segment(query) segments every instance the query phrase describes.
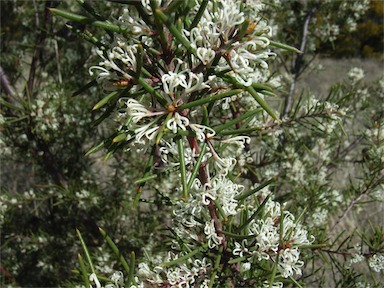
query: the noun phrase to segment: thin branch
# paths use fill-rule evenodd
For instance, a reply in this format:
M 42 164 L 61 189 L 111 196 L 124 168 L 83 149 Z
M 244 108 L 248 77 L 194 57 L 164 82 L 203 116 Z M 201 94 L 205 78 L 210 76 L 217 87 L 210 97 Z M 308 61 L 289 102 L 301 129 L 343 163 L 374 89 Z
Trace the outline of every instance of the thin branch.
M 33 4 L 35 12 L 34 14 L 35 16 L 35 23 L 36 27 L 39 27 L 39 22 L 40 24 L 38 10 L 37 5 L 35 0 L 33 0 Z
M 11 85 L 10 84 L 7 76 L 5 72 L 1 66 L 0 67 L 0 79 L 1 87 L 6 93 L 7 94 L 11 97 L 15 97 L 16 95 L 15 91 Z
M 341 151 L 337 157 L 339 159 L 344 157 L 359 144 L 361 143 L 364 138 L 364 136 L 360 135 L 360 136 L 350 143 L 348 147 L 347 147 L 342 151 Z
M 350 203 L 344 212 L 339 217 L 333 226 L 332 226 L 327 234 L 327 237 L 331 236 L 330 235 L 336 227 L 337 226 L 338 226 L 350 211 L 362 197 L 367 195 L 371 190 L 373 188 L 382 181 L 384 176 L 382 176 L 375 180 L 377 181 L 372 181 L 361 194 L 360 194 L 350 202 Z
M 43 27 L 41 28 L 36 40 L 35 49 L 32 60 L 30 68 L 30 73 L 29 73 L 27 89 L 29 90 L 29 93 L 32 93 L 34 89 L 35 75 L 36 75 L 37 65 L 39 59 L 42 54 L 42 51 L 44 47 L 43 43 L 46 39 L 47 33 L 48 22 L 50 18 L 50 13 L 48 8 L 52 6 L 52 1 L 46 1 L 45 4 L 45 10 Z M 39 29 L 39 18 L 35 16 L 35 21 L 36 29 Z M 37 9 L 36 12 L 37 14 Z
M 58 47 L 58 43 L 56 39 L 53 40 L 55 51 L 56 60 L 57 64 L 58 78 L 59 83 L 62 84 L 62 77 L 60 63 L 60 59 Z
M 339 251 L 332 250 L 326 249 L 318 249 L 321 251 L 330 254 L 336 254 L 346 256 L 350 256 L 356 254 L 355 252 Z M 362 256 L 367 257 L 369 257 L 375 254 L 375 252 L 366 252 L 362 254 Z
M 299 76 L 302 69 L 304 53 L 305 52 L 308 33 L 308 27 L 311 19 L 313 15 L 317 8 L 318 7 L 313 7 L 309 12 L 308 10 L 305 20 L 303 28 L 303 33 L 301 41 L 300 49 L 302 53 L 297 55 L 294 62 L 293 74 L 293 78 L 290 86 L 289 93 L 286 97 L 283 114 L 284 116 L 288 116 L 289 113 L 291 109 L 293 102 L 293 97 L 297 80 Z
M 307 114 L 300 116 L 296 118 L 291 118 L 284 121 L 277 122 L 273 122 L 264 126 L 253 127 L 249 128 L 233 130 L 225 130 L 220 132 L 221 135 L 228 135 L 241 134 L 253 132 L 255 131 L 263 133 L 263 132 L 270 133 L 269 131 L 274 129 L 280 127 L 290 126 L 298 123 L 299 124 L 304 120 L 313 118 L 330 116 L 331 115 L 340 115 L 340 112 L 336 110 L 332 111 L 322 111 L 312 114 Z M 252 135 L 248 134 L 248 136 L 252 137 Z M 258 136 L 260 135 L 259 133 Z
M 0 68 L 0 92 L 2 88 L 3 91 L 4 90 L 7 95 L 8 95 L 7 100 L 10 103 L 19 108 L 23 108 L 19 101 L 17 99 L 17 92 L 15 92 L 16 90 L 9 82 L 8 77 L 6 73 L 3 69 L 1 65 Z M 8 110 L 9 115 L 13 115 L 14 111 Z

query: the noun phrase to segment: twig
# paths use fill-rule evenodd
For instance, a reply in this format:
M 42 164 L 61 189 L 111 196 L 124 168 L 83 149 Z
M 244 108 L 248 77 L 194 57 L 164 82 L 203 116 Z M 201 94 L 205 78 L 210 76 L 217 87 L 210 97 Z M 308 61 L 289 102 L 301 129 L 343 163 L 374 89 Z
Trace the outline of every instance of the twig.
M 55 52 L 57 64 L 58 78 L 59 83 L 62 84 L 62 77 L 60 65 L 60 59 L 59 55 L 58 44 L 56 39 L 53 40 L 54 44 Z
M 18 100 L 17 102 L 17 93 L 15 92 L 16 90 L 9 82 L 7 74 L 5 72 L 1 66 L 0 67 L 0 88 L 4 90 L 7 95 L 8 95 L 7 100 L 15 106 L 21 108 L 22 108 L 22 106 Z M 9 114 L 13 114 L 14 111 L 9 110 L 8 112 Z
M 1 88 L 11 97 L 15 97 L 16 95 L 15 91 L 11 85 L 10 84 L 7 76 L 5 72 L 1 66 L 0 67 L 0 78 Z
M 51 7 L 52 3 L 52 1 L 46 1 L 45 4 L 44 24 L 42 25 L 44 25 L 40 30 L 40 32 L 36 40 L 35 49 L 32 60 L 30 68 L 30 73 L 29 73 L 27 89 L 28 89 L 29 93 L 32 93 L 33 91 L 37 66 L 38 60 L 42 54 L 42 50 L 44 46 L 42 44 L 44 41 L 47 35 L 46 28 L 48 25 L 49 18 L 50 14 L 48 9 L 47 8 Z M 36 29 L 39 29 L 39 18 L 38 18 L 35 13 L 35 21 Z M 35 5 L 35 9 L 37 8 Z
M 360 135 L 360 136 L 350 143 L 348 147 L 347 147 L 342 151 L 339 154 L 337 158 L 343 158 L 345 156 L 359 144 L 364 138 L 364 136 Z
M 286 97 L 286 101 L 285 102 L 283 115 L 287 117 L 291 109 L 293 102 L 293 97 L 297 80 L 299 76 L 302 69 L 303 59 L 306 46 L 308 30 L 309 23 L 313 15 L 317 8 L 318 7 L 313 7 L 307 14 L 305 20 L 303 28 L 303 33 L 301 42 L 300 49 L 302 53 L 297 55 L 294 64 L 293 74 L 293 78 L 290 87 L 289 93 Z
M 336 254 L 346 256 L 354 255 L 356 253 L 354 252 L 341 251 L 337 251 L 326 249 L 319 249 L 320 251 L 330 254 Z M 367 257 L 368 257 L 375 254 L 375 252 L 365 252 L 367 253 L 363 253 L 362 256 Z
M 333 231 L 342 221 L 354 206 L 362 197 L 366 195 L 370 192 L 372 188 L 376 186 L 376 184 L 380 183 L 383 179 L 382 179 L 384 176 L 380 176 L 376 181 L 373 181 L 367 186 L 365 190 L 354 199 L 351 202 L 341 216 L 339 216 L 339 217 L 333 226 L 332 226 L 327 234 L 327 236 L 328 238 Z

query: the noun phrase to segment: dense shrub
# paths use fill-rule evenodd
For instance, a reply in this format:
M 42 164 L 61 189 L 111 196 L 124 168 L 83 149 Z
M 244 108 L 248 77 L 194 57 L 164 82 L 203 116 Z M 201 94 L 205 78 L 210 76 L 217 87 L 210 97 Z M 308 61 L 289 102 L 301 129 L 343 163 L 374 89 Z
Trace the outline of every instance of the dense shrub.
M 344 224 L 355 212 L 374 210 L 383 200 L 383 98 L 384 78 L 363 85 L 364 72 L 357 67 L 348 72 L 349 82 L 335 84 L 326 96 L 296 89 L 297 80 L 311 67 L 311 60 L 328 45 L 337 43 L 344 31 L 361 30 L 365 24 L 357 22 L 370 6 L 368 1 L 292 1 L 144 1 L 79 2 L 78 6 L 53 1 L 35 2 L 2 2 L 2 28 L 1 158 L 3 165 L 1 203 L 1 281 L 4 286 L 57 286 L 114 287 L 327 287 L 379 287 L 384 266 L 382 217 Z M 368 13 L 379 13 L 380 5 L 372 2 Z M 28 33 L 10 33 L 20 26 Z

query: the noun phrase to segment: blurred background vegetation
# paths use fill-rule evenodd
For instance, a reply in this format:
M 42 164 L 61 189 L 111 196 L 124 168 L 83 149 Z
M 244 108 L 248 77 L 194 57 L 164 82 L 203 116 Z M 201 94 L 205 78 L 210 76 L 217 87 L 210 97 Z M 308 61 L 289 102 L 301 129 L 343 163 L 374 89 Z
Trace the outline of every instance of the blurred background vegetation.
M 340 36 L 332 43 L 325 44 L 319 47 L 319 52 L 322 57 L 341 58 L 373 58 L 379 60 L 383 61 L 384 42 L 383 33 L 384 5 L 384 1 L 371 1 L 369 10 L 366 13 L 357 24 L 356 30 L 352 32 L 342 31 Z
M 98 60 L 92 49 L 92 39 L 108 38 L 101 29 L 93 29 L 52 16 L 47 8 L 54 7 L 86 15 L 85 11 L 73 1 L 4 1 L 0 2 L 1 18 L 1 67 L 13 91 L 0 91 L 10 105 L 2 102 L 1 113 L 1 212 L 1 246 L 0 283 L 25 287 L 55 287 L 63 285 L 78 277 L 73 271 L 77 261 L 77 254 L 80 249 L 74 228 L 79 228 L 90 246 L 101 247 L 99 261 L 112 271 L 116 263 L 102 250 L 102 240 L 97 227 L 103 227 L 117 242 L 121 250 L 134 250 L 140 256 L 142 243 L 155 229 L 161 221 L 161 213 L 147 213 L 168 209 L 162 200 L 155 206 L 141 206 L 140 210 L 133 210 L 130 206 L 134 189 L 133 180 L 140 178 L 145 167 L 144 158 L 131 153 L 115 154 L 107 163 L 101 160 L 105 155 L 104 151 L 91 157 L 83 157 L 88 150 L 109 136 L 108 124 L 100 126 L 94 125 L 104 114 L 91 112 L 93 106 L 104 94 L 94 87 L 72 96 L 78 89 L 91 81 L 87 69 Z M 339 38 L 331 42 L 319 42 L 315 54 L 320 63 L 324 58 L 326 81 L 334 81 L 349 70 L 351 61 L 367 61 L 353 63 L 371 63 L 372 74 L 378 76 L 382 74 L 383 56 L 383 35 L 384 1 L 371 1 L 369 10 L 358 23 L 355 32 L 342 32 Z M 100 15 L 100 19 L 110 19 L 119 15 L 120 6 L 105 1 L 88 1 Z M 282 42 L 298 47 L 301 31 L 293 24 L 284 26 Z M 309 83 L 311 76 L 301 82 L 300 89 L 306 89 L 310 85 L 312 90 L 325 93 L 324 87 L 334 84 L 321 81 Z M 304 9 L 302 1 L 292 1 L 292 6 L 298 13 Z M 161 180 L 150 188 L 157 190 L 162 184 Z M 334 66 L 344 65 L 345 70 L 336 70 Z M 316 20 L 322 22 L 321 13 Z M 124 165 L 129 160 L 130 166 Z

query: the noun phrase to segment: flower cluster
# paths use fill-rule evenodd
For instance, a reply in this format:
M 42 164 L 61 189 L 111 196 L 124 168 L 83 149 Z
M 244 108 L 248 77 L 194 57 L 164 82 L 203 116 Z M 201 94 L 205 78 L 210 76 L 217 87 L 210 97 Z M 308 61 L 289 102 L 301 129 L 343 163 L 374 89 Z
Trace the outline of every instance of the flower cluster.
M 304 263 L 300 258 L 300 247 L 310 245 L 314 240 L 313 236 L 309 237 L 306 229 L 296 221 L 294 217 L 289 211 L 285 211 L 281 205 L 270 198 L 270 192 L 264 190 L 256 195 L 260 201 L 265 201 L 263 215 L 249 221 L 246 232 L 249 236 L 243 240 L 230 242 L 233 258 L 244 257 L 245 261 L 242 262 L 242 269 L 244 273 L 255 267 L 277 263 L 278 270 L 284 278 L 301 275 L 301 268 Z M 177 236 L 172 245 L 173 249 L 181 249 L 179 239 L 183 240 L 191 249 L 197 241 L 204 247 L 211 249 L 218 249 L 223 243 L 225 236 L 217 231 L 215 220 L 210 219 L 210 200 L 219 203 L 223 217 L 230 217 L 233 223 L 239 223 L 241 215 L 246 211 L 251 215 L 257 213 L 258 207 L 240 204 L 237 197 L 242 194 L 243 187 L 234 183 L 220 175 L 203 186 L 199 183 L 194 184 L 195 192 L 187 202 L 180 201 L 174 211 L 175 218 L 173 220 L 172 231 Z M 206 279 L 204 283 L 209 283 L 209 276 L 212 272 L 210 263 L 203 259 L 205 264 L 201 267 L 205 270 L 198 273 L 184 264 L 180 264 L 174 268 L 155 267 L 150 270 L 147 264 L 141 263 L 140 277 L 154 284 L 161 284 L 168 283 L 176 286 L 181 284 L 191 287 L 196 279 L 193 275 L 198 276 L 200 281 Z M 184 255 L 175 255 L 170 258 L 163 259 L 163 263 L 176 260 Z M 273 284 L 281 287 L 282 283 L 277 281 Z M 229 229 L 225 224 L 222 229 Z M 192 257 L 187 262 L 192 263 Z M 194 262 L 199 261 L 197 258 Z
M 347 75 L 352 84 L 356 84 L 359 81 L 364 78 L 364 70 L 360 68 L 356 67 L 354 67 L 349 71 Z
M 301 275 L 301 268 L 305 262 L 299 260 L 300 252 L 300 246 L 311 244 L 314 240 L 313 236 L 309 237 L 306 229 L 295 221 L 295 217 L 288 211 L 284 211 L 280 204 L 269 198 L 264 200 L 266 201 L 264 208 L 264 212 L 268 217 L 261 217 L 257 220 L 253 220 L 248 224 L 249 234 L 255 236 L 255 241 L 246 239 L 241 242 L 235 242 L 236 247 L 233 251 L 234 255 L 240 257 L 247 256 L 247 260 L 250 265 L 254 264 L 263 260 L 267 260 L 272 262 L 277 261 L 278 265 L 278 269 L 284 278 L 290 277 L 296 274 Z M 256 212 L 257 208 L 250 209 L 250 215 Z
M 116 23 L 130 32 L 117 35 L 110 47 L 96 51 L 102 60 L 99 65 L 90 67 L 89 71 L 106 90 L 113 90 L 112 95 L 117 95 L 118 111 L 115 115 L 119 134 L 127 150 L 133 147 L 140 152 L 149 151 L 150 146 L 157 163 L 148 169 L 157 175 L 165 171 L 180 180 L 174 190 L 183 192 L 183 199 L 170 201 L 174 204 L 172 218 L 170 252 L 163 256 L 160 263 L 140 263 L 138 286 L 201 287 L 212 287 L 216 271 L 209 253 L 221 251 L 234 261 L 239 257 L 245 257 L 239 277 L 234 277 L 234 283 L 248 278 L 244 275 L 260 264 L 264 269 L 277 265 L 279 277 L 286 278 L 301 274 L 300 246 L 312 244 L 313 240 L 290 212 L 284 210 L 278 202 L 245 192 L 245 185 L 236 184 L 236 178 L 246 171 L 243 167 L 252 162 L 252 154 L 248 151 L 252 138 L 241 135 L 226 136 L 220 133 L 223 129 L 246 127 L 252 127 L 265 121 L 272 123 L 279 118 L 265 102 L 264 95 L 273 89 L 264 83 L 278 85 L 278 79 L 270 76 L 268 60 L 277 54 L 270 51 L 272 29 L 258 12 L 265 6 L 261 1 L 196 1 L 195 5 L 188 8 L 188 20 L 179 22 L 162 12 L 172 8 L 164 1 L 141 1 L 141 7 L 149 18 L 144 21 L 126 9 Z M 259 284 L 263 287 L 265 279 L 261 279 Z M 329 105 L 330 115 L 335 108 Z M 282 287 L 277 280 L 273 285 Z M 170 196 L 173 191 L 161 195 Z M 153 25 L 158 31 L 152 33 Z M 192 250 L 195 256 L 188 257 Z M 240 122 L 241 117 L 247 121 Z
M 168 267 L 156 266 L 151 270 L 146 263 L 140 263 L 138 273 L 139 279 L 141 278 L 146 279 L 142 282 L 139 282 L 139 287 L 149 287 L 145 284 L 160 286 L 169 285 L 169 287 L 199 287 L 208 288 L 209 286 L 208 269 L 210 269 L 211 265 L 206 258 L 193 260 L 189 259 L 187 262 L 175 267 Z M 170 252 L 164 261 L 169 262 L 176 259 L 184 255 L 174 255 Z
M 369 261 L 369 266 L 376 272 L 381 272 L 379 271 L 384 270 L 384 255 L 380 255 L 376 254 L 369 258 L 368 263 Z
M 214 136 L 213 130 L 201 124 L 199 119 L 193 116 L 201 116 L 201 111 L 192 108 L 188 111 L 177 108 L 194 99 L 197 95 L 216 94 L 211 91 L 222 91 L 231 90 L 231 84 L 223 80 L 218 74 L 235 79 L 241 85 L 249 86 L 253 83 L 267 82 L 269 75 L 267 60 L 274 55 L 269 49 L 271 29 L 259 15 L 255 13 L 256 7 L 262 4 L 254 1 L 248 6 L 242 5 L 240 1 L 218 1 L 209 3 L 198 25 L 191 28 L 184 27 L 180 36 L 189 40 L 190 49 L 193 49 L 192 60 L 176 55 L 162 63 L 164 59 L 156 59 L 159 63 L 153 62 L 158 55 L 143 57 L 138 55 L 158 49 L 158 42 L 154 41 L 147 22 L 139 21 L 129 10 L 124 10 L 117 23 L 131 32 L 135 37 L 127 37 L 119 34 L 108 49 L 97 49 L 97 53 L 102 59 L 98 66 L 89 67 L 90 75 L 97 74 L 97 81 L 101 83 L 106 90 L 114 90 L 127 87 L 132 94 L 137 93 L 144 90 L 152 95 L 152 99 L 147 101 L 144 95 L 139 99 L 132 97 L 120 99 L 120 103 L 125 104 L 125 108 L 120 109 L 117 119 L 121 124 L 121 130 L 127 133 L 127 140 L 134 145 L 145 145 L 148 141 L 159 142 L 159 137 L 171 131 L 174 135 L 179 131 L 192 131 L 200 141 Z M 154 91 L 142 86 L 142 82 L 135 79 L 139 75 L 155 88 Z M 227 108 L 231 100 L 238 99 L 234 94 L 232 98 L 222 97 Z M 191 17 L 197 14 L 200 7 L 199 3 L 191 11 Z M 148 13 L 153 14 L 152 6 L 147 3 L 143 6 L 148 9 Z M 253 99 L 248 95 L 242 93 L 241 99 Z M 181 49 L 185 48 L 179 44 L 174 48 Z M 141 44 L 135 38 L 140 36 Z M 139 61 L 141 70 L 137 71 Z M 253 19 L 249 24 L 247 18 Z M 165 70 L 163 64 L 167 65 Z

